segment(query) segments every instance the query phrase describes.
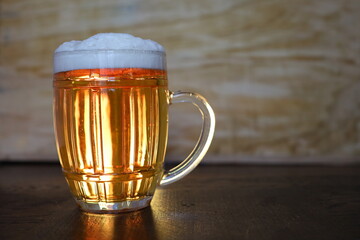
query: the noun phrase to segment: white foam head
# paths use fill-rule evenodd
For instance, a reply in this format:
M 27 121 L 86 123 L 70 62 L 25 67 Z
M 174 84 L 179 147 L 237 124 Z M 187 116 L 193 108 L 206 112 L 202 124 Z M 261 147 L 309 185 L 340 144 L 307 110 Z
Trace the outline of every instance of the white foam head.
M 100 33 L 82 41 L 72 41 L 63 43 L 55 50 L 54 59 L 54 73 L 80 69 L 113 68 L 137 68 L 160 69 L 166 69 L 165 52 L 164 48 L 156 42 L 135 37 L 129 34 L 121 33 Z

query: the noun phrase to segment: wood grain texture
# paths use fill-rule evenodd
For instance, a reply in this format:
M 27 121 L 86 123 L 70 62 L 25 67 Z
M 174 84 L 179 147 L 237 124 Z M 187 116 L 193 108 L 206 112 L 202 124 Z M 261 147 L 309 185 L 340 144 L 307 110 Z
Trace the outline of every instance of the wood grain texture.
M 255 239 L 259 240 L 274 239 L 317 239 L 321 240 L 360 239 L 359 219 L 360 215 L 360 167 L 268 167 L 236 166 L 200 166 L 195 172 L 178 182 L 157 190 L 150 208 L 131 213 L 112 215 L 87 214 L 80 211 L 71 197 L 59 165 L 2 164 L 0 170 L 0 239 L 22 239 L 88 239 L 158 239 L 190 240 L 213 239 Z
M 360 161 L 360 132 L 359 128 L 360 112 L 360 33 L 360 2 L 356 0 L 296 0 L 292 1 L 278 0 L 227 0 L 221 1 L 207 0 L 193 1 L 135 0 L 116 1 L 112 0 L 96 1 L 2 0 L 0 11 L 0 62 L 0 159 L 25 160 L 57 159 L 53 135 L 51 107 L 52 101 L 52 52 L 62 42 L 77 39 L 83 39 L 99 32 L 125 32 L 158 41 L 166 47 L 171 90 L 194 90 L 207 97 L 217 114 L 217 126 L 215 139 L 205 162 L 215 162 L 220 159 L 225 162 L 331 162 L 336 163 Z M 190 151 L 198 136 L 200 115 L 189 107 L 173 107 L 168 154 L 168 160 L 180 160 Z

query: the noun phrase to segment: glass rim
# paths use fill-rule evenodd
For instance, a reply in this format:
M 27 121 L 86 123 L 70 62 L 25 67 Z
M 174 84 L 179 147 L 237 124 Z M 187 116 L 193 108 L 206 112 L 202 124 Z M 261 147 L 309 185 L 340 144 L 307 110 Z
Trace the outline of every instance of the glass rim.
M 112 52 L 116 53 L 117 52 L 128 53 L 135 52 L 149 54 L 155 54 L 164 56 L 166 55 L 165 51 L 151 50 L 133 49 L 125 48 L 127 49 L 98 49 L 80 50 L 64 51 L 54 52 L 54 56 L 59 55 L 67 55 L 79 53 L 86 54 L 91 53 L 95 53 L 99 52 L 101 53 Z

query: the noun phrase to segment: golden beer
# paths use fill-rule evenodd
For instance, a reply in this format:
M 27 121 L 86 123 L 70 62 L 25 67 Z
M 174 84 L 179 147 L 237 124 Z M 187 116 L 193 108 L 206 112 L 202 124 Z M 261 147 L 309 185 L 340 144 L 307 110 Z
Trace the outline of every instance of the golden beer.
M 160 70 L 133 68 L 126 69 L 96 69 L 76 70 L 57 73 L 54 76 L 54 110 L 55 128 L 60 159 L 66 179 L 74 196 L 78 202 L 95 203 L 101 202 L 105 205 L 109 203 L 147 199 L 151 199 L 162 173 L 162 165 L 164 157 L 167 138 L 168 118 L 168 95 L 166 71 Z

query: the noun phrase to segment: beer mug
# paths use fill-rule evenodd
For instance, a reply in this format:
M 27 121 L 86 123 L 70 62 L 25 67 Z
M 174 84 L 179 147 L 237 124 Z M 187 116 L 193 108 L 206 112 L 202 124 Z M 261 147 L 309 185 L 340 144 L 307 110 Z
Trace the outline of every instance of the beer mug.
M 155 42 L 138 38 L 128 34 L 112 33 L 102 33 L 81 41 L 73 41 L 64 43 L 57 48 L 54 55 L 54 123 L 57 148 L 62 169 L 72 194 L 82 210 L 97 213 L 113 213 L 136 210 L 149 206 L 151 200 L 157 186 L 169 184 L 182 178 L 194 169 L 203 158 L 209 147 L 213 137 L 215 126 L 215 115 L 207 101 L 199 94 L 187 92 L 169 92 L 168 87 L 164 47 Z M 168 131 L 168 105 L 181 102 L 193 103 L 200 111 L 203 119 L 201 135 L 194 149 L 184 161 L 169 171 L 165 171 L 163 167 Z

